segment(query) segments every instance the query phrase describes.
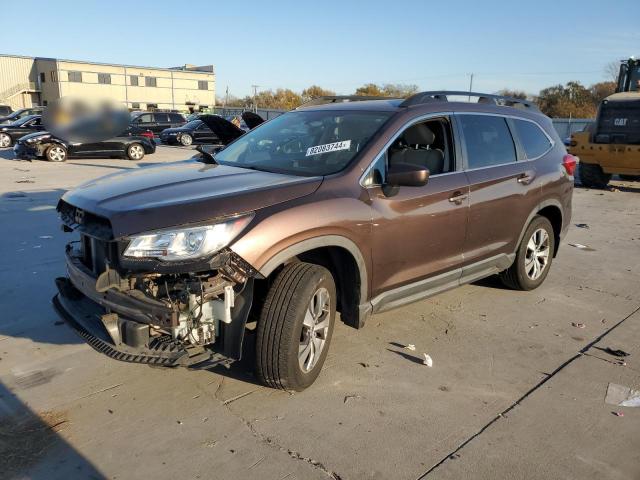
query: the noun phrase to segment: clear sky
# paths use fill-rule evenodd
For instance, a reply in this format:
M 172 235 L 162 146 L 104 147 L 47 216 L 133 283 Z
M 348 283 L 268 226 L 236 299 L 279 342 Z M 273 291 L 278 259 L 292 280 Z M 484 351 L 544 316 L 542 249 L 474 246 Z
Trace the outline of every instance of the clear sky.
M 313 83 L 346 94 L 365 83 L 414 83 L 422 89 L 469 89 L 469 74 L 474 72 L 474 90 L 491 92 L 507 87 L 535 93 L 546 86 L 576 79 L 587 85 L 605 79 L 605 64 L 633 55 L 640 56 L 640 0 L 580 1 L 567 0 L 499 1 L 450 0 L 446 1 L 390 0 L 342 1 L 193 1 L 39 1 L 24 0 L 3 2 L 0 53 L 167 67 L 185 64 L 214 64 L 217 77 L 217 95 L 222 96 L 227 85 L 231 94 L 241 96 L 248 94 L 253 83 L 262 89 L 286 87 L 299 91 Z

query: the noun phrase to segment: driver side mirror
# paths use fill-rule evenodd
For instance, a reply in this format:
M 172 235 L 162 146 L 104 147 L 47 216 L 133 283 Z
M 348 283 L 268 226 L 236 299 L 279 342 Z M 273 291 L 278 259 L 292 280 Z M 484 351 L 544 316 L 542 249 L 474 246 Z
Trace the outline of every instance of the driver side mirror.
M 430 172 L 427 168 L 411 164 L 399 163 L 388 167 L 386 178 L 386 184 L 389 186 L 423 186 L 427 184 Z

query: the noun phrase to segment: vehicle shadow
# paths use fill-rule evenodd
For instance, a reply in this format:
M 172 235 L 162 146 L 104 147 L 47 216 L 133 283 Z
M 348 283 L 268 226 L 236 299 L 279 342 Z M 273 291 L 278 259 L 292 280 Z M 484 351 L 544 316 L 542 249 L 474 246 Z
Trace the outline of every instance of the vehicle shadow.
M 498 275 L 492 275 L 471 283 L 474 285 L 482 287 L 496 289 L 505 290 L 509 290 L 501 281 Z
M 35 413 L 4 385 L 0 382 L 0 477 L 8 479 L 19 479 L 44 480 L 78 478 L 101 479 L 107 478 L 90 462 L 85 458 L 58 433 L 68 427 L 69 421 L 66 411 L 50 411 Z

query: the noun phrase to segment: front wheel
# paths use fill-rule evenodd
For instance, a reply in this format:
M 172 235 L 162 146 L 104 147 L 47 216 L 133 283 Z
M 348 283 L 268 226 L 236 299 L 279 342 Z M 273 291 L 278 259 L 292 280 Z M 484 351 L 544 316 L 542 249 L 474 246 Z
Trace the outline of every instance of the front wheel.
M 54 144 L 47 149 L 45 155 L 48 161 L 55 162 L 64 162 L 67 157 L 67 150 L 63 146 Z
M 192 145 L 193 141 L 193 139 L 191 135 L 187 134 L 182 134 L 180 138 L 180 143 L 184 146 L 188 146 Z
M 0 148 L 6 148 L 11 146 L 12 144 L 12 140 L 11 136 L 5 133 L 0 133 Z
M 145 153 L 144 149 L 141 144 L 135 143 L 130 145 L 127 149 L 127 156 L 130 160 L 134 161 L 138 161 L 142 159 L 144 157 Z
M 324 267 L 302 262 L 287 265 L 277 275 L 268 293 L 260 315 L 257 330 L 256 355 L 256 373 L 261 382 L 270 387 L 291 390 L 301 391 L 311 385 L 320 373 L 327 354 L 334 326 L 336 307 L 336 292 L 334 280 L 330 272 Z
M 555 249 L 555 238 L 552 225 L 546 217 L 536 216 L 529 225 L 519 245 L 515 260 L 512 266 L 501 274 L 501 279 L 507 287 L 518 290 L 533 290 L 542 284 L 549 272 L 552 262 Z

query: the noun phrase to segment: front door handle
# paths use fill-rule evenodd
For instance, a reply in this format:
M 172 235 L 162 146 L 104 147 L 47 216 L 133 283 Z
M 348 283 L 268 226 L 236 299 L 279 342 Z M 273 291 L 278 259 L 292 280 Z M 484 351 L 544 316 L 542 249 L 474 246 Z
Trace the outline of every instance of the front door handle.
M 459 191 L 457 191 L 449 198 L 449 202 L 459 205 L 466 199 L 468 198 L 468 195 Z

